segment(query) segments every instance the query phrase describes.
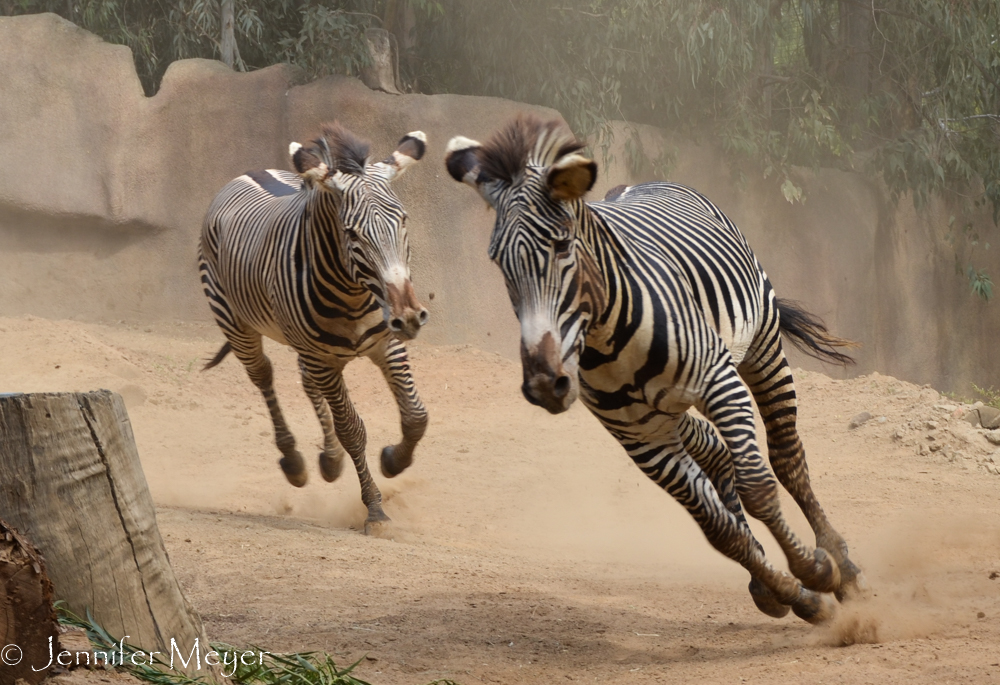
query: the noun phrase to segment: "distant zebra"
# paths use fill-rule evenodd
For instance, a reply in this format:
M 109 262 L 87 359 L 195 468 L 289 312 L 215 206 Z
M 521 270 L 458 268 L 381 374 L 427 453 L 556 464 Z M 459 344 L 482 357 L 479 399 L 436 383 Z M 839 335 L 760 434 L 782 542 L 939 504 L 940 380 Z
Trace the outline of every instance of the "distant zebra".
M 844 593 L 864 585 L 859 569 L 849 560 L 846 543 L 828 521 L 811 488 L 803 449 L 796 430 L 796 398 L 789 366 L 782 350 L 780 331 L 816 357 L 845 364 L 850 358 L 832 348 L 850 344 L 829 335 L 822 323 L 789 301 L 777 300 L 768 279 L 737 227 L 700 193 L 672 183 L 650 183 L 611 191 L 611 201 L 586 203 L 581 199 L 596 180 L 596 164 L 578 153 L 583 147 L 561 123 L 520 116 L 484 145 L 459 136 L 449 143 L 446 163 L 450 176 L 475 188 L 497 212 L 488 255 L 501 269 L 521 327 L 522 390 L 527 400 L 555 414 L 567 410 L 578 395 L 647 476 L 669 492 L 690 512 L 715 548 L 751 571 L 750 595 L 763 612 L 779 618 L 791 608 L 802 618 L 816 623 L 830 617 L 836 605 L 826 592 Z M 739 377 L 750 387 L 766 425 L 770 460 L 778 479 L 794 497 L 816 533 L 818 549 L 809 549 L 793 533 L 780 512 L 777 485 L 757 448 L 751 400 Z M 794 577 L 771 566 L 747 525 L 742 510 L 765 522 L 783 549 Z M 692 405 L 712 423 L 687 414 Z
M 417 298 L 410 279 L 406 215 L 389 183 L 424 155 L 426 139 L 422 131 L 405 135 L 392 155 L 382 162 L 368 163 L 369 145 L 336 123 L 323 126 L 322 136 L 305 147 L 293 142 L 289 150 L 297 173 L 274 170 L 248 172 L 226 185 L 211 204 L 204 223 L 199 254 L 201 280 L 213 314 L 228 341 L 205 368 L 216 366 L 231 350 L 242 363 L 268 405 L 281 458 L 279 463 L 290 483 L 301 488 L 307 481 L 306 469 L 274 394 L 271 363 L 262 350 L 262 335 L 296 349 L 304 390 L 312 402 L 324 432 L 324 448 L 319 457 L 321 475 L 329 482 L 340 476 L 344 447 L 355 463 L 367 511 L 366 532 L 387 518 L 381 506 L 381 495 L 366 465 L 366 429 L 350 400 L 341 371 L 350 360 L 365 355 L 381 369 L 395 397 L 401 415 L 402 441 L 381 451 L 382 474 L 392 478 L 410 465 L 415 447 L 427 426 L 427 413 L 416 392 L 403 340 L 414 338 L 429 316 Z

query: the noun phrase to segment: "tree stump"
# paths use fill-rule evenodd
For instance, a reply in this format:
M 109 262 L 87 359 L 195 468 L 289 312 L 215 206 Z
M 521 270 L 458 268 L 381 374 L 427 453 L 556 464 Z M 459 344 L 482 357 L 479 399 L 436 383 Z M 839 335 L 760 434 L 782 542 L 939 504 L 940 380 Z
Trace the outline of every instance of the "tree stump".
M 371 89 L 393 94 L 401 94 L 397 87 L 398 75 L 396 52 L 393 47 L 393 35 L 384 29 L 370 28 L 365 31 L 365 38 L 371 62 L 368 66 L 362 68 L 360 74 L 362 82 Z
M 58 624 L 53 606 L 52 585 L 47 575 L 44 561 L 39 552 L 33 545 L 0 520 L 0 685 L 13 685 L 21 678 L 30 685 L 34 685 L 49 675 L 47 668 L 42 668 L 49 662 L 49 643 L 58 639 Z
M 108 633 L 148 652 L 159 651 L 164 659 L 179 651 L 186 661 L 197 643 L 203 656 L 210 648 L 200 619 L 188 604 L 174 576 L 156 521 L 154 507 L 142 470 L 126 410 L 120 395 L 104 390 L 88 393 L 0 394 L 0 516 L 17 528 L 43 551 L 56 598 L 66 602 L 69 609 L 83 617 L 88 608 L 94 618 Z M 218 675 L 217 668 L 208 673 L 202 659 L 197 671 L 193 660 L 184 670 L 193 675 Z

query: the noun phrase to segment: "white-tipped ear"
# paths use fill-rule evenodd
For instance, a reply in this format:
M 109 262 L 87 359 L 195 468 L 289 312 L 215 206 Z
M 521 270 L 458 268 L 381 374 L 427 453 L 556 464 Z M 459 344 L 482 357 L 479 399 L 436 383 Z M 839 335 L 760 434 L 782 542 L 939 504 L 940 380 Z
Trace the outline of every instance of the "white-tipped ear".
M 447 146 L 445 164 L 450 175 L 457 181 L 465 183 L 480 191 L 480 167 L 477 152 L 481 147 L 480 143 L 474 140 L 460 136 L 451 138 Z
M 387 158 L 381 162 L 372 165 L 378 173 L 388 180 L 392 181 L 424 156 L 426 149 L 427 136 L 421 131 L 415 131 L 407 134 L 401 138 L 395 151 Z
M 301 144 L 293 141 L 289 145 L 288 151 L 290 157 L 294 157 L 295 153 L 302 148 Z
M 580 198 L 593 187 L 597 176 L 597 166 L 595 162 L 581 155 L 574 153 L 560 159 L 550 167 L 546 175 L 546 180 L 550 197 L 557 201 L 572 201 Z

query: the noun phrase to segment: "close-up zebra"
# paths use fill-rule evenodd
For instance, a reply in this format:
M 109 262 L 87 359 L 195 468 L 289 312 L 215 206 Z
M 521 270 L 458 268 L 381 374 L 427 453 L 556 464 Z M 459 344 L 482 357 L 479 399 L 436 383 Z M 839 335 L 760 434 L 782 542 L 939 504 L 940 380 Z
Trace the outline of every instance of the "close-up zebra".
M 804 451 L 796 429 L 796 397 L 790 369 L 782 348 L 782 333 L 813 356 L 843 365 L 851 359 L 836 349 L 852 344 L 829 334 L 823 323 L 792 302 L 777 298 L 765 273 L 738 228 L 709 200 L 690 188 L 670 183 L 650 183 L 613 190 L 605 202 L 585 202 L 582 197 L 595 185 L 597 163 L 579 153 L 584 147 L 562 122 L 521 115 L 483 144 L 458 136 L 450 141 L 445 164 L 451 176 L 473 188 L 496 210 L 488 256 L 501 268 L 520 327 L 524 397 L 554 414 L 566 411 L 578 396 L 622 446 L 640 469 L 685 507 L 717 550 L 742 565 L 751 573 L 750 592 L 760 611 L 780 618 L 790 608 L 805 621 L 822 622 L 834 613 L 833 591 L 841 599 L 866 589 L 863 575 L 848 556 L 847 544 L 828 520 L 811 488 Z M 793 533 L 779 507 L 778 481 L 792 494 L 816 534 L 816 548 L 810 548 Z M 792 575 L 772 567 L 747 524 L 743 511 L 765 523 L 786 555 Z M 773 477 L 756 442 L 751 394 L 763 416 Z M 687 412 L 694 407 L 707 421 Z
M 415 337 L 428 318 L 428 311 L 417 299 L 410 277 L 406 214 L 390 183 L 424 155 L 427 137 L 421 132 L 408 133 L 385 161 L 369 162 L 369 144 L 337 123 L 323 125 L 322 135 L 305 146 L 293 143 L 289 150 L 296 173 L 271 169 L 244 173 L 221 190 L 208 210 L 199 246 L 201 280 L 213 314 L 228 341 L 204 368 L 216 366 L 231 350 L 242 363 L 267 403 L 281 456 L 280 465 L 290 484 L 300 487 L 307 483 L 306 468 L 274 393 L 272 366 L 261 345 L 265 336 L 296 350 L 302 383 L 323 428 L 324 445 L 318 461 L 323 479 L 332 483 L 341 472 L 344 449 L 351 456 L 360 478 L 363 501 L 368 510 L 366 531 L 388 519 L 383 510 L 381 494 L 366 465 L 366 428 L 350 400 L 342 372 L 348 361 L 366 356 L 381 369 L 399 407 L 402 429 L 402 442 L 382 449 L 380 466 L 385 477 L 395 477 L 411 464 L 415 447 L 427 428 L 427 413 L 416 391 L 404 342 Z

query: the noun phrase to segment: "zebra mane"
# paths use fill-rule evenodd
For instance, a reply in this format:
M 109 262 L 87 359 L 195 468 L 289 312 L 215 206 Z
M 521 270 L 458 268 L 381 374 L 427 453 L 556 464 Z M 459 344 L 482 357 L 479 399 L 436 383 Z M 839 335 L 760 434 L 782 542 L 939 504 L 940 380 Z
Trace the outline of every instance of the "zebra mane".
M 367 163 L 370 151 L 370 143 L 354 134 L 341 125 L 337 120 L 331 123 L 323 124 L 321 128 L 322 137 L 312 141 L 314 147 L 313 151 L 329 168 L 345 173 L 358 175 L 363 174 Z
M 544 121 L 532 114 L 519 114 L 513 121 L 493 135 L 477 152 L 482 173 L 490 179 L 511 183 L 529 166 L 548 167 L 565 155 L 576 152 L 585 147 L 561 120 L 556 119 Z

